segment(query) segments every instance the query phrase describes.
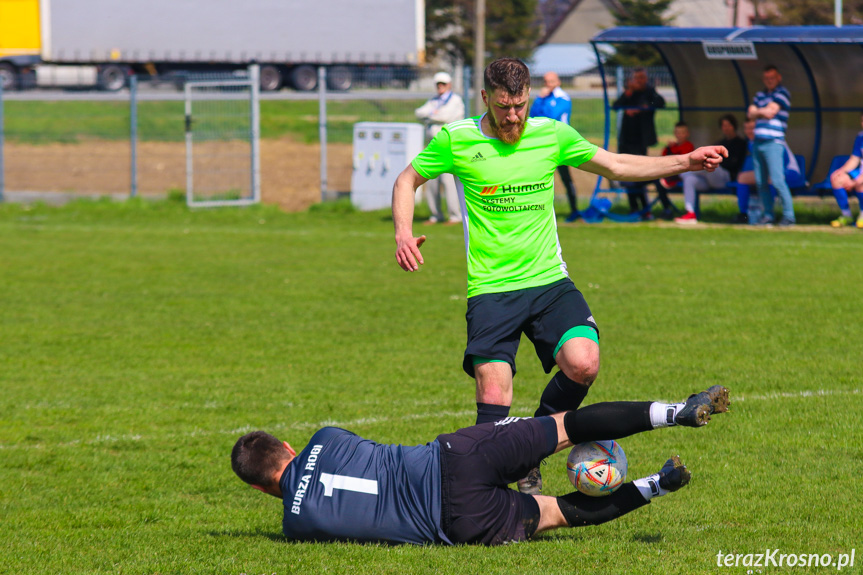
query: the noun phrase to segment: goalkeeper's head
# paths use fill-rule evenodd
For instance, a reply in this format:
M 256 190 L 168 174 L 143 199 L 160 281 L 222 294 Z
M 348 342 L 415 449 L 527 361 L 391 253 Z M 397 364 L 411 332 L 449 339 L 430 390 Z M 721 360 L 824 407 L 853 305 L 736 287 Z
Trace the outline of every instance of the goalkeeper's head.
M 232 468 L 239 478 L 253 487 L 265 493 L 282 498 L 280 479 L 286 467 L 296 457 L 296 452 L 290 445 L 263 431 L 255 431 L 242 436 L 236 443 L 232 450 L 231 457 Z

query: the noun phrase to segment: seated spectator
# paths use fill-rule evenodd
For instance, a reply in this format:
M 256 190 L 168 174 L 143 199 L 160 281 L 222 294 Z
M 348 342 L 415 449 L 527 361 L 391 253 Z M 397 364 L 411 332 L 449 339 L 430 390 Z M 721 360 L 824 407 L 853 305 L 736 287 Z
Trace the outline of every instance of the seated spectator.
M 731 182 L 736 180 L 741 170 L 747 154 L 747 141 L 737 133 L 738 125 L 735 117 L 731 114 L 725 114 L 719 118 L 719 126 L 723 136 L 716 144 L 725 146 L 728 151 L 729 155 L 714 172 L 692 172 L 681 174 L 680 178 L 683 188 L 686 214 L 674 220 L 680 224 L 697 224 L 697 218 L 695 213 L 696 193 L 707 191 L 711 189 L 723 189 Z
M 685 122 L 681 121 L 675 124 L 674 131 L 674 140 L 670 141 L 662 151 L 662 156 L 685 154 L 691 153 L 695 148 L 689 139 L 690 135 L 688 126 Z M 663 178 L 658 181 L 656 187 L 659 199 L 663 207 L 663 217 L 669 219 L 674 216 L 675 208 L 666 193 L 680 184 L 680 178 L 676 176 Z
M 748 140 L 748 147 L 749 153 L 746 157 L 737 179 L 737 191 L 739 212 L 734 223 L 748 223 L 757 224 L 763 215 L 763 206 L 757 193 L 753 195 L 753 192 L 757 190 L 752 154 L 752 148 L 755 136 L 755 120 L 747 120 L 744 124 L 744 132 Z M 801 179 L 801 169 L 794 155 L 786 143 L 784 157 L 786 181 L 795 181 Z
M 850 157 L 842 167 L 830 174 L 830 180 L 833 192 L 841 211 L 840 217 L 831 222 L 831 226 L 839 228 L 848 225 L 853 221 L 848 199 L 848 192 L 854 192 L 858 200 L 859 214 L 855 224 L 858 229 L 863 229 L 863 177 L 861 161 L 863 157 L 863 131 L 860 131 L 855 139 Z M 861 113 L 861 127 L 863 127 L 863 113 Z

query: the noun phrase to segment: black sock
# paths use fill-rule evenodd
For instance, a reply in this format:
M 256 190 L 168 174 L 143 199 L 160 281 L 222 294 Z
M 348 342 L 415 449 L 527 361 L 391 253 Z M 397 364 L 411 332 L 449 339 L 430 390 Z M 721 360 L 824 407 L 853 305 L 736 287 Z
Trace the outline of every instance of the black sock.
M 649 503 L 640 493 L 637 487 L 630 482 L 623 485 L 615 492 L 605 497 L 591 497 L 579 492 L 575 492 L 556 498 L 559 508 L 570 527 L 576 527 L 588 525 L 597 525 L 619 517 Z
M 476 424 L 478 425 L 483 423 L 496 422 L 506 418 L 508 415 L 510 410 L 510 406 L 498 405 L 482 403 L 477 402 L 477 413 Z
M 652 402 L 603 402 L 590 405 L 576 411 L 568 411 L 564 417 L 564 425 L 568 438 L 575 444 L 588 441 L 617 439 L 653 429 L 650 419 L 650 406 Z
M 588 393 L 589 386 L 578 383 L 568 378 L 562 371 L 558 371 L 552 378 L 544 390 L 540 400 L 540 405 L 535 414 L 535 418 L 556 413 L 578 409 Z

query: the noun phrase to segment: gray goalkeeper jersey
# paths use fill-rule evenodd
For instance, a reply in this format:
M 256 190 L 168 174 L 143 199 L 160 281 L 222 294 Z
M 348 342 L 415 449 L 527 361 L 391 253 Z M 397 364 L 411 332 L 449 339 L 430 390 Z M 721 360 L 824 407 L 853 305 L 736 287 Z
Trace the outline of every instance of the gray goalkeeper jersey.
M 437 441 L 418 446 L 379 444 L 342 429 L 327 426 L 315 433 L 304 450 L 288 465 L 280 481 L 284 504 L 283 532 L 290 539 L 316 541 L 366 541 L 421 544 L 428 543 L 451 543 L 441 530 L 441 487 L 440 448 Z

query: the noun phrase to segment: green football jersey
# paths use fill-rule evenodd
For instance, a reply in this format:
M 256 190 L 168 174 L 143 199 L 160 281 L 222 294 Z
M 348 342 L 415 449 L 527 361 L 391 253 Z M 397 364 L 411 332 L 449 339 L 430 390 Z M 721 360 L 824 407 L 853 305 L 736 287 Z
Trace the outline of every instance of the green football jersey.
M 411 164 L 422 177 L 433 179 L 444 173 L 455 174 L 465 221 L 465 240 L 467 257 L 468 297 L 484 293 L 496 293 L 546 285 L 568 276 L 558 239 L 554 208 L 554 173 L 558 165 L 578 166 L 592 159 L 598 148 L 587 141 L 571 126 L 546 118 L 528 118 L 522 138 L 515 144 L 510 145 L 483 134 L 480 128 L 481 116 L 447 124 Z

